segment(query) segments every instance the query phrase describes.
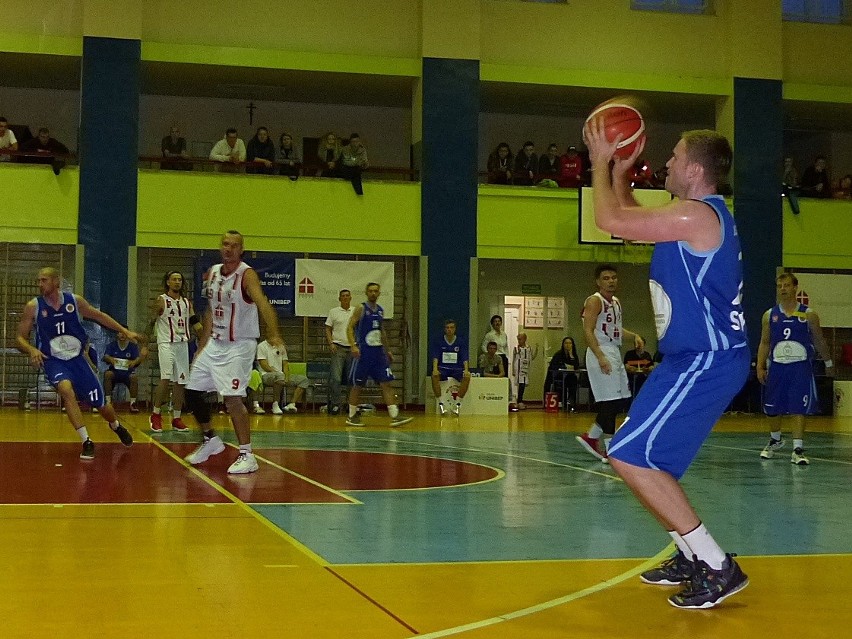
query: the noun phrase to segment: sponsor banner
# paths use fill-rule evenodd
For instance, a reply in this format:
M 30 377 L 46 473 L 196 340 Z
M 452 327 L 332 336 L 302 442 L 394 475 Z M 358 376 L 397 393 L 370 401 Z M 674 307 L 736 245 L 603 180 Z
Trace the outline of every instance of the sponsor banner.
M 802 303 L 812 308 L 819 316 L 821 325 L 825 327 L 852 327 L 852 275 L 843 275 L 800 273 L 796 273 L 799 283 L 798 299 Z
M 394 264 L 389 262 L 349 261 L 337 260 L 297 259 L 295 267 L 295 314 L 299 316 L 326 317 L 330 309 L 339 305 L 339 290 L 348 289 L 352 292 L 353 306 L 365 300 L 364 291 L 368 282 L 375 282 L 381 285 L 381 294 L 377 302 L 384 308 L 386 319 L 394 317 Z
M 270 303 L 280 316 L 291 316 L 295 314 L 294 294 L 295 266 L 296 261 L 293 257 L 279 256 L 273 254 L 259 255 L 245 260 L 257 273 L 262 287 Z M 213 254 L 202 256 L 196 260 L 196 273 L 194 302 L 196 310 L 200 312 L 206 309 L 206 301 L 201 298 L 201 283 L 205 272 L 215 264 L 220 262 L 219 256 Z

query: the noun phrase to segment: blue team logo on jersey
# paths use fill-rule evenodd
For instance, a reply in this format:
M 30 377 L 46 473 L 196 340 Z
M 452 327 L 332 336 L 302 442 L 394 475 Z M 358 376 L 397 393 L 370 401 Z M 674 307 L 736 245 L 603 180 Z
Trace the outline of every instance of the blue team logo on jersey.
M 73 304 L 69 303 L 67 305 L 66 303 L 65 310 L 66 312 L 70 313 L 74 312 L 75 308 Z

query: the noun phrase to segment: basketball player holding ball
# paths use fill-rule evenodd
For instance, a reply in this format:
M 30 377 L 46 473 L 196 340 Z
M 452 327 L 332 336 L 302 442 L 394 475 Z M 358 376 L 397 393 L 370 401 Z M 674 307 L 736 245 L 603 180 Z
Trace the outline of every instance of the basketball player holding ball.
M 586 122 L 584 133 L 591 156 L 596 225 L 617 236 L 656 243 L 650 268 L 650 288 L 663 362 L 652 372 L 611 443 L 608 461 L 637 497 L 667 530 L 678 548 L 675 556 L 641 576 L 644 583 L 685 587 L 667 600 L 675 607 L 690 609 L 712 608 L 748 585 L 748 579 L 732 556 L 723 551 L 696 514 L 679 482 L 721 414 L 746 381 L 750 364 L 741 301 L 742 279 L 741 251 L 734 220 L 717 188 L 730 169 L 733 154 L 727 139 L 713 131 L 703 130 L 684 132 L 667 163 L 666 190 L 678 198 L 663 207 L 639 207 L 629 187 L 630 170 L 645 146 L 641 140 L 626 159 L 616 153 L 624 134 L 609 137 L 605 111 Z

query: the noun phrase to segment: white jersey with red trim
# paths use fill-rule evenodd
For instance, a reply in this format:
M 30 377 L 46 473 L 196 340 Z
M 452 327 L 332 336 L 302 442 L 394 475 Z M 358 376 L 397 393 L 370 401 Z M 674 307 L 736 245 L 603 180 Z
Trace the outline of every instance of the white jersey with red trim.
M 189 338 L 188 333 L 188 328 L 190 312 L 190 302 L 182 296 L 176 299 L 164 293 L 159 296 L 163 301 L 163 309 L 155 322 L 157 343 L 164 343 L 187 342 Z
M 222 264 L 217 264 L 212 267 L 205 282 L 204 293 L 208 301 L 212 319 L 212 339 L 231 342 L 258 338 L 260 334 L 258 309 L 254 303 L 246 297 L 243 287 L 244 274 L 250 267 L 245 262 L 241 262 L 232 273 L 225 275 L 221 274 Z
M 593 295 L 600 300 L 602 308 L 596 319 L 594 334 L 597 339 L 600 346 L 611 345 L 621 346 L 623 330 L 622 317 L 622 308 L 619 300 L 614 295 L 609 302 L 599 291 Z

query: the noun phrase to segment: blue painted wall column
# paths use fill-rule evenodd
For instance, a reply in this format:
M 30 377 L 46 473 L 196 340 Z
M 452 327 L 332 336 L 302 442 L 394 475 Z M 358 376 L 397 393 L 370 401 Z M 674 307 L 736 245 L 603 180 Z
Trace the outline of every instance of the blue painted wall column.
M 81 83 L 80 138 L 80 191 L 78 243 L 85 246 L 85 273 L 83 295 L 92 303 L 122 322 L 126 322 L 128 263 L 128 248 L 134 244 L 136 235 L 139 92 L 141 49 L 141 41 L 98 37 L 84 37 Z
M 428 257 L 428 332 L 430 344 L 443 330 L 443 320 L 450 317 L 457 321 L 459 334 L 470 337 L 470 262 L 477 250 L 477 175 L 478 123 L 480 103 L 479 60 L 423 58 L 422 95 L 422 254 Z
M 775 303 L 775 281 L 776 268 L 782 265 L 783 253 L 781 179 L 783 152 L 783 110 L 781 81 L 746 78 L 734 78 L 734 210 L 743 251 L 744 273 L 744 294 L 743 301 L 751 350 L 755 354 L 760 338 L 762 314 Z

